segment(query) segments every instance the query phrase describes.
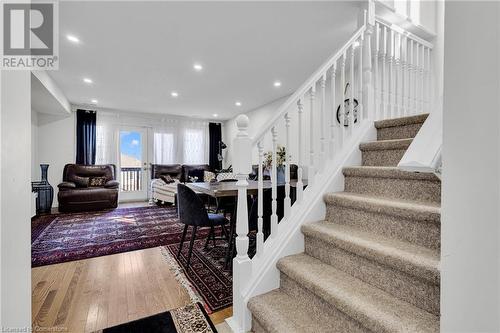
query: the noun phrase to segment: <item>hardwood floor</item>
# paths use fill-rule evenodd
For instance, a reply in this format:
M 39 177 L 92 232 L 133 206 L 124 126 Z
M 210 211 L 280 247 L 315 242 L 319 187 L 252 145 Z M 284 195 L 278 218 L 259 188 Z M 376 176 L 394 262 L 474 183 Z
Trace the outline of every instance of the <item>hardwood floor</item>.
M 189 295 L 176 279 L 163 258 L 159 247 L 141 250 L 39 267 L 32 269 L 32 324 L 35 332 L 38 326 L 40 331 L 47 331 L 48 327 L 59 331 L 74 333 L 91 332 L 180 307 L 190 303 Z M 232 306 L 209 315 L 220 332 L 225 332 L 229 329 L 223 321 L 232 315 Z M 119 207 L 124 208 L 148 206 L 148 202 L 134 202 L 130 203 L 120 203 Z
M 32 270 L 32 315 L 34 327 L 57 327 L 73 333 L 82 332 L 90 332 L 183 306 L 191 302 L 186 291 L 176 280 L 163 258 L 159 248 L 142 250 L 34 268 Z

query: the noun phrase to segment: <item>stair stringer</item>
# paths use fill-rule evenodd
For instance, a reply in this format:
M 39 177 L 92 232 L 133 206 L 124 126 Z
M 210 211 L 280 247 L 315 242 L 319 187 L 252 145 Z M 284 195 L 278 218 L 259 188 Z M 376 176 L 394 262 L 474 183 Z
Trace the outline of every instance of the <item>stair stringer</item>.
M 279 224 L 275 238 L 270 237 L 264 244 L 263 256 L 252 258 L 252 274 L 243 292 L 245 304 L 253 297 L 266 293 L 280 287 L 280 274 L 276 264 L 279 259 L 289 255 L 301 253 L 305 251 L 304 236 L 300 228 L 305 223 L 323 220 L 326 214 L 326 205 L 322 197 L 327 193 L 344 191 L 344 176 L 341 170 L 347 166 L 360 166 L 362 161 L 359 143 L 376 140 L 377 134 L 373 120 L 365 119 L 348 141 L 343 143 L 343 149 L 335 154 L 335 158 L 326 162 L 324 170 L 317 174 L 312 186 L 308 186 L 304 192 L 303 202 L 292 205 L 290 217 L 288 220 L 283 219 Z M 247 307 L 246 312 L 245 327 L 240 327 L 232 317 L 225 320 L 235 333 L 244 333 L 251 330 L 251 314 Z

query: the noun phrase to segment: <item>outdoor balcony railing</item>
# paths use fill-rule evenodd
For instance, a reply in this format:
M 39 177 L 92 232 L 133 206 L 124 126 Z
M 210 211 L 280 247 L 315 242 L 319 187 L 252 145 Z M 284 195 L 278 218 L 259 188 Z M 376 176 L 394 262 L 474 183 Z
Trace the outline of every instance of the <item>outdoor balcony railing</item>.
M 120 178 L 121 190 L 126 192 L 137 191 L 142 190 L 141 167 L 121 167 Z

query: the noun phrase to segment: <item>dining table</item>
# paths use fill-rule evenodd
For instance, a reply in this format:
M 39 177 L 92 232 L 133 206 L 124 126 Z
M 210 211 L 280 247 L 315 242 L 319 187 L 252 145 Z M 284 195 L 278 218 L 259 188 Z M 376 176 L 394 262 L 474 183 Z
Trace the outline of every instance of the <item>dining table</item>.
M 211 182 L 198 182 L 186 183 L 186 185 L 196 192 L 204 194 L 214 198 L 233 197 L 235 198 L 235 211 L 231 212 L 230 217 L 230 238 L 228 241 L 229 245 L 226 257 L 226 266 L 230 265 L 230 261 L 234 255 L 234 235 L 236 227 L 236 215 L 238 190 L 237 181 L 223 181 L 221 182 L 213 181 Z M 257 197 L 258 193 L 258 188 L 259 182 L 256 180 L 247 180 L 248 184 L 247 189 L 247 196 Z M 263 180 L 263 190 L 272 189 L 272 180 Z M 297 180 L 290 180 L 290 188 L 297 188 Z M 292 204 L 295 200 L 295 191 L 290 191 L 290 195 L 292 196 Z M 278 182 L 276 187 L 281 187 L 286 185 L 285 182 Z M 303 180 L 304 189 L 307 185 L 307 180 Z

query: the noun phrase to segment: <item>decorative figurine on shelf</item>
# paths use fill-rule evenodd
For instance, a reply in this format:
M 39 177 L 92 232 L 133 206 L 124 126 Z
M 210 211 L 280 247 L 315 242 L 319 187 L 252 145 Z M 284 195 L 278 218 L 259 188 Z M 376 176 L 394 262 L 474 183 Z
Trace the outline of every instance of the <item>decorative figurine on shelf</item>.
M 48 170 L 49 164 L 40 164 L 41 172 L 41 180 L 36 182 L 32 182 L 32 192 L 37 192 L 36 205 L 36 214 L 50 213 L 53 201 L 54 192 L 53 188 L 48 181 Z

